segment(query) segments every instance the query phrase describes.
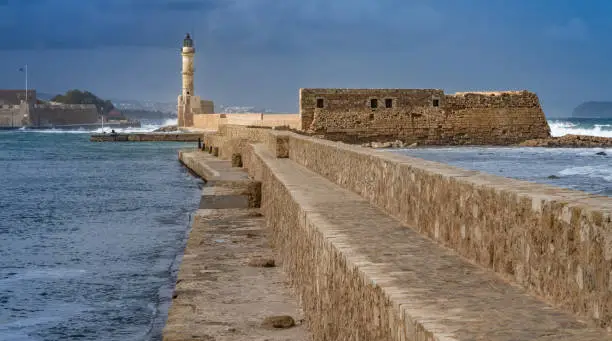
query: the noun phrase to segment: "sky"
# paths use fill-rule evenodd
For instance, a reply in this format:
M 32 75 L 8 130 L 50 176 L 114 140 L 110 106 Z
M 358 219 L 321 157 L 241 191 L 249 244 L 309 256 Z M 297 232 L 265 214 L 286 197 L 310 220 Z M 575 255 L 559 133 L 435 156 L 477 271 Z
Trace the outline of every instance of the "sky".
M 0 88 L 25 88 L 25 78 L 18 68 L 28 64 L 29 87 L 41 92 L 60 93 L 73 88 L 90 90 L 102 98 L 147 100 L 174 102 L 180 91 L 180 48 L 185 34 L 190 31 L 195 41 L 195 93 L 218 104 L 256 106 L 282 112 L 297 112 L 298 89 L 302 87 L 389 88 L 437 88 L 449 93 L 460 91 L 528 89 L 538 94 L 548 117 L 567 116 L 575 106 L 586 100 L 612 100 L 612 0 L 570 1 L 566 0 L 184 0 L 0 0 Z

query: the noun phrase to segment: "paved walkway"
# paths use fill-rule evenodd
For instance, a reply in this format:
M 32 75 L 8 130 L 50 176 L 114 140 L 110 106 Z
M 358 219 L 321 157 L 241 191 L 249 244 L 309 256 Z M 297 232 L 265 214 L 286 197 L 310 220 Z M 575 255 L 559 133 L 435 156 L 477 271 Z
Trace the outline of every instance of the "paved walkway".
M 252 182 L 243 170 L 230 167 L 225 163 L 203 152 L 189 153 L 189 163 L 210 180 L 204 189 L 200 209 L 196 213 L 180 268 L 172 304 L 163 334 L 163 341 L 183 341 L 188 340 L 223 341 L 248 340 L 265 341 L 305 341 L 311 339 L 303 319 L 303 314 L 295 298 L 284 278 L 280 265 L 269 246 L 264 219 L 253 204 Z M 290 316 L 296 325 L 289 328 L 279 328 L 266 322 L 266 318 L 276 316 Z M 279 320 L 281 324 L 287 321 Z

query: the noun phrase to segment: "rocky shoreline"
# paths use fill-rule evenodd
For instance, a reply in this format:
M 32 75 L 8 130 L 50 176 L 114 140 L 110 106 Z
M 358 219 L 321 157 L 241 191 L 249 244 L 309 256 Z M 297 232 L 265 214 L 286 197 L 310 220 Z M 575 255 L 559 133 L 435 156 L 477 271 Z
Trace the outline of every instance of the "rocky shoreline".
M 538 139 L 528 140 L 518 144 L 518 146 L 525 147 L 550 147 L 573 148 L 601 148 L 612 147 L 612 138 L 595 136 L 581 135 L 573 135 L 570 134 L 559 137 L 552 137 L 545 139 Z
M 612 148 L 612 138 L 595 136 L 581 135 L 565 135 L 560 137 L 552 137 L 544 139 L 534 139 L 525 141 L 513 146 L 522 147 L 537 147 L 560 148 Z M 377 149 L 384 149 L 391 148 L 395 149 L 408 148 L 413 148 L 421 146 L 417 143 L 408 144 L 399 140 L 392 142 L 370 142 L 360 145 L 363 147 Z
M 180 131 L 180 130 L 177 125 L 170 125 L 168 126 L 164 126 L 157 129 L 152 132 L 176 132 Z

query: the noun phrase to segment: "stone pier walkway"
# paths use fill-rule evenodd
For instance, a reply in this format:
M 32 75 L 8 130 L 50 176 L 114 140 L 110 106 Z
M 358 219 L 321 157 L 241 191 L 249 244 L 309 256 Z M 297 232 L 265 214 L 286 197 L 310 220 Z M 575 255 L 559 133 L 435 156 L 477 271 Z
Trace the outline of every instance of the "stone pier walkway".
M 224 179 L 223 173 L 216 172 L 227 166 L 223 161 L 211 161 L 204 169 L 214 175 L 217 184 L 211 181 L 204 189 L 200 209 L 196 213 L 180 269 L 167 323 L 163 335 L 163 341 L 221 341 L 248 340 L 265 341 L 305 341 L 311 339 L 304 323 L 303 313 L 284 278 L 280 262 L 276 259 L 269 245 L 264 219 L 254 206 L 249 194 L 252 182 L 245 181 L 246 175 L 242 170 L 234 168 L 230 173 L 229 179 Z M 201 155 L 200 162 L 213 157 Z M 214 198 L 230 198 L 221 202 Z M 246 200 L 238 200 L 241 194 Z
M 255 208 L 204 209 L 198 212 L 181 268 L 164 340 L 305 340 L 311 336 L 318 340 L 521 341 L 597 341 L 612 340 L 612 336 L 602 329 L 592 327 L 568 313 L 560 311 L 499 278 L 492 272 L 472 264 L 373 207 L 368 201 L 286 158 L 278 159 L 263 145 L 253 145 L 249 151 L 249 169 L 262 183 L 261 201 L 267 227 Z M 230 163 L 200 152 L 180 154 L 183 162 L 195 171 L 222 177 L 222 172 L 211 172 L 211 168 L 226 168 Z M 293 328 L 277 330 L 262 327 L 263 320 L 270 315 L 291 315 L 299 324 Z M 260 267 L 273 257 L 276 266 L 280 262 L 299 294 L 304 312 L 299 309 L 278 267 Z M 237 176 L 233 168 L 231 177 L 246 184 L 248 179 Z M 275 244 L 276 258 L 268 246 L 268 238 Z M 240 200 L 228 200 L 224 205 L 239 205 Z M 220 190 L 206 192 L 212 195 L 226 193 Z M 309 330 L 298 322 L 307 319 Z M 220 180 L 214 186 L 226 184 Z

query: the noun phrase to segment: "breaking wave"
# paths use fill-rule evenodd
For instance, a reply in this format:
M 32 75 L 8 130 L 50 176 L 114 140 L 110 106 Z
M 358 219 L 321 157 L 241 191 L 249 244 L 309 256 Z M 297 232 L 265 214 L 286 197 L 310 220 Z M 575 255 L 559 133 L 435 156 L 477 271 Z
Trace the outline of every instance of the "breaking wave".
M 68 129 L 30 129 L 21 128 L 16 131 L 43 133 L 60 133 L 64 134 L 69 133 L 85 134 L 100 133 L 104 132 L 109 133 L 113 130 L 118 133 L 124 133 L 151 132 L 161 127 L 171 125 L 177 125 L 177 119 L 167 119 L 165 120 L 141 120 L 141 127 L 131 127 L 127 128 L 111 127 L 105 126 L 103 129 L 101 125 L 96 129 L 88 129 L 82 128 L 70 130 Z
M 585 176 L 591 178 L 600 178 L 606 180 L 604 181 L 612 182 L 612 168 L 605 166 L 580 166 L 578 167 L 570 167 L 562 170 L 558 173 L 563 176 Z
M 551 129 L 551 135 L 556 137 L 569 134 L 578 135 L 585 135 L 605 137 L 612 137 L 612 123 L 610 120 L 592 121 L 579 121 L 557 120 L 550 120 L 548 123 Z

